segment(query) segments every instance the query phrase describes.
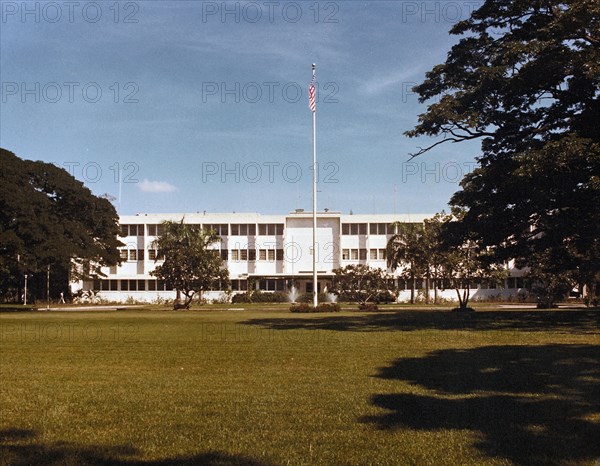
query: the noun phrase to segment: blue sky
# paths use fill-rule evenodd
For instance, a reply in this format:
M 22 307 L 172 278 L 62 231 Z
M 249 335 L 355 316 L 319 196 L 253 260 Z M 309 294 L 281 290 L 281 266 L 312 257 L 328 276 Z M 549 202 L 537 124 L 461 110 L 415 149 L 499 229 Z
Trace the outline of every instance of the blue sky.
M 121 214 L 144 212 L 238 212 L 285 213 L 296 208 L 311 208 L 312 121 L 306 94 L 313 62 L 317 64 L 319 99 L 317 110 L 317 157 L 320 165 L 319 206 L 348 213 L 432 213 L 446 208 L 450 195 L 457 190 L 459 177 L 471 169 L 479 150 L 478 144 L 444 145 L 407 164 L 409 153 L 431 141 L 405 138 L 403 132 L 413 127 L 425 108 L 410 91 L 412 84 L 422 81 L 426 71 L 443 60 L 456 38 L 447 34 L 450 27 L 480 3 L 471 1 L 204 2 L 189 1 L 84 2 L 29 2 L 24 12 L 23 3 L 2 1 L 0 75 L 2 86 L 0 118 L 0 145 L 23 158 L 47 161 L 68 169 L 97 194 L 112 194 Z

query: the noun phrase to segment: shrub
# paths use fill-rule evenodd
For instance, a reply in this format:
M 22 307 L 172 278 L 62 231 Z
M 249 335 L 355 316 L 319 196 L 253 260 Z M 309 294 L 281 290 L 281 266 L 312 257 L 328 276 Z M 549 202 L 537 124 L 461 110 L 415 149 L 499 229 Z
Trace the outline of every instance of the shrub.
M 247 293 L 239 293 L 234 295 L 231 302 L 234 304 L 251 303 L 251 296 L 250 294 L 246 292 Z
M 307 303 L 298 303 L 300 304 L 295 304 L 290 307 L 290 312 L 295 313 L 309 313 L 332 312 L 337 312 L 341 311 L 341 306 L 337 303 L 321 303 L 315 308 L 311 305 Z
M 298 303 L 300 304 L 295 304 L 290 307 L 290 311 L 293 313 L 308 313 L 313 308 L 307 303 Z
M 315 307 L 313 312 L 340 312 L 341 310 L 341 305 L 337 303 L 320 303 L 316 308 Z
M 358 307 L 360 309 L 358 310 L 369 311 L 376 311 L 379 309 L 378 308 L 377 304 L 371 303 L 360 303 Z

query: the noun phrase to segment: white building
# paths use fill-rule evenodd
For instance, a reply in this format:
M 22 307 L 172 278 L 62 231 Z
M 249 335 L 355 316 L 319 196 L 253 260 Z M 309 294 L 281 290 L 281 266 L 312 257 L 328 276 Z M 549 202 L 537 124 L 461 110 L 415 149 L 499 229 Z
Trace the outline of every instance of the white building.
M 230 272 L 231 288 L 234 293 L 246 291 L 249 283 L 257 289 L 268 291 L 288 291 L 292 284 L 301 292 L 312 292 L 312 213 L 300 209 L 287 215 L 263 215 L 256 213 L 205 213 L 167 214 L 141 214 L 120 217 L 121 241 L 126 245 L 121 249 L 122 265 L 102 268 L 106 276 L 98 280 L 79 282 L 73 289 L 100 290 L 100 297 L 112 302 L 139 301 L 151 302 L 175 297 L 175 292 L 150 274 L 157 264 L 153 242 L 160 233 L 162 221 L 181 221 L 216 231 L 223 240 L 213 248 L 218 249 Z M 334 274 L 332 270 L 352 264 L 363 264 L 387 270 L 385 250 L 393 231 L 391 224 L 395 222 L 420 223 L 432 214 L 391 214 L 343 215 L 338 212 L 323 211 L 317 214 L 317 263 L 319 291 L 326 291 Z M 516 295 L 523 286 L 518 269 L 502 288 L 486 288 L 482 282 L 472 293 L 472 299 Z M 399 279 L 400 301 L 408 301 L 409 293 L 403 280 Z M 224 295 L 224 289 L 205 293 L 205 299 L 218 299 Z M 455 299 L 455 290 L 438 291 L 438 296 Z M 398 278 L 400 270 L 393 273 Z

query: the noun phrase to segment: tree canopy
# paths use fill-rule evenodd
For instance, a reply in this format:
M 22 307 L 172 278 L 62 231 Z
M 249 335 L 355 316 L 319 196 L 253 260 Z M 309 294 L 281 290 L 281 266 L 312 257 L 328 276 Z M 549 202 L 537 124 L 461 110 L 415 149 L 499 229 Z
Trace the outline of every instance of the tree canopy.
M 174 303 L 174 309 L 184 308 L 188 310 L 192 300 L 196 293 L 201 294 L 205 291 L 219 289 L 229 282 L 229 273 L 219 254 L 219 250 L 209 249 L 212 244 L 220 241 L 220 237 L 212 231 L 199 230 L 195 226 L 184 223 L 184 218 L 179 222 L 166 221 L 162 223 L 164 233 L 153 242 L 157 250 L 157 260 L 163 260 L 151 274 L 156 276 L 167 284 L 185 295 L 184 304 L 180 303 L 178 297 Z
M 9 150 L 0 149 L 0 252 L 0 286 L 4 292 L 19 287 L 23 274 L 44 271 L 50 266 L 68 270 L 73 263 L 81 265 L 73 269 L 87 275 L 100 273 L 100 267 L 117 264 L 119 260 L 118 248 L 121 244 L 117 237 L 119 232 L 118 217 L 113 205 L 106 199 L 93 195 L 91 191 L 66 171 L 52 164 L 39 161 L 22 160 Z
M 468 231 L 475 233 L 484 246 L 493 246 L 499 258 L 516 258 L 519 265 L 547 270 L 570 271 L 579 282 L 593 284 L 600 272 L 600 130 L 600 4 L 597 0 L 488 0 L 468 18 L 456 24 L 449 33 L 463 36 L 448 54 L 447 60 L 427 73 L 425 81 L 415 88 L 422 102 L 437 98 L 419 118 L 417 126 L 406 134 L 411 137 L 431 136 L 443 138 L 411 155 L 418 156 L 444 143 L 480 139 L 482 151 L 478 168 L 464 178 L 460 190 L 451 198 L 451 205 L 465 211 L 460 220 Z

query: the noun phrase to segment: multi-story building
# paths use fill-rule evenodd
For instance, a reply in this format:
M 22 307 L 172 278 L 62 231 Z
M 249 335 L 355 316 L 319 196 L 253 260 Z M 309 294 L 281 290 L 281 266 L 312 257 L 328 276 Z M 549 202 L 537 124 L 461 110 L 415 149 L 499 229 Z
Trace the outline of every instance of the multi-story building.
M 161 234 L 161 223 L 165 221 L 184 221 L 204 229 L 214 230 L 222 240 L 212 246 L 218 250 L 229 271 L 232 292 L 242 292 L 248 290 L 249 285 L 264 291 L 287 291 L 294 285 L 299 292 L 312 292 L 312 247 L 313 221 L 312 214 L 299 209 L 286 215 L 263 215 L 256 213 L 221 213 L 143 214 L 120 217 L 121 240 L 125 245 L 121 250 L 122 265 L 103 268 L 104 278 L 75 284 L 75 288 L 100 290 L 100 297 L 110 301 L 123 302 L 130 300 L 151 302 L 161 299 L 174 299 L 175 291 L 166 287 L 164 283 L 149 273 L 157 266 L 157 252 L 152 242 Z M 343 215 L 338 212 L 324 211 L 317 214 L 316 256 L 319 291 L 328 291 L 335 269 L 352 264 L 364 264 L 386 270 L 396 277 L 400 291 L 399 300 L 407 300 L 409 295 L 406 285 L 400 277 L 400 270 L 392 271 L 386 267 L 386 244 L 394 232 L 393 222 L 421 223 L 432 214 L 393 214 Z M 515 295 L 523 286 L 518 269 L 502 288 L 488 288 L 481 282 L 473 292 L 474 298 L 502 295 Z M 226 290 L 214 290 L 205 294 L 205 299 L 219 299 Z M 454 298 L 454 290 L 439 291 L 444 296 Z

